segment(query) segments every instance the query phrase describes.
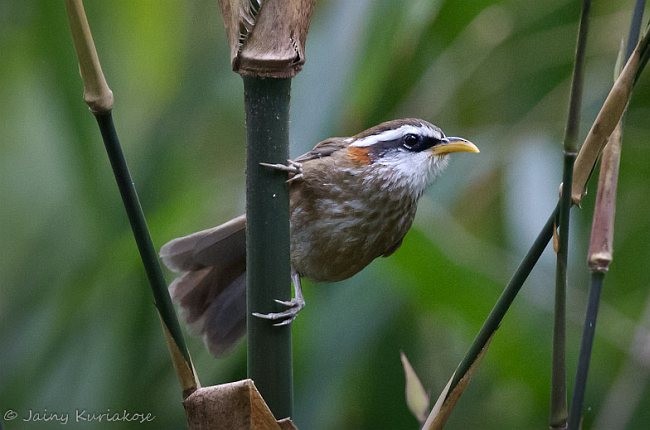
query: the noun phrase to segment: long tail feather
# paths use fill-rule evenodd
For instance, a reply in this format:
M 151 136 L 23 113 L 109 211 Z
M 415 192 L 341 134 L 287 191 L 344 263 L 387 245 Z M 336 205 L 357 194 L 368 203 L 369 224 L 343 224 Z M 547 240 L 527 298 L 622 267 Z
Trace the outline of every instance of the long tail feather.
M 221 356 L 230 350 L 245 333 L 246 310 L 245 281 L 245 231 L 246 221 L 243 215 L 222 225 L 173 240 L 162 247 L 160 253 L 161 259 L 169 269 L 181 273 L 169 287 L 172 298 L 182 309 L 184 318 L 194 332 L 201 334 L 212 355 Z

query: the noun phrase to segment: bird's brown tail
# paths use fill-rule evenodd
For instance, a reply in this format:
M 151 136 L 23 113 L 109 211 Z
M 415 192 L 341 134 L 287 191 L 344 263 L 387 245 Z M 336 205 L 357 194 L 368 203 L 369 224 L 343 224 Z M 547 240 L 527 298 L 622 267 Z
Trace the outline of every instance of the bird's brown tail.
M 243 215 L 222 225 L 170 241 L 161 248 L 160 255 L 163 262 L 170 269 L 181 274 L 172 283 L 169 288 L 173 301 L 181 306 L 184 319 L 195 332 L 202 335 L 206 345 L 212 354 L 218 357 L 228 352 L 244 334 L 246 329 L 245 260 L 245 233 L 246 221 Z

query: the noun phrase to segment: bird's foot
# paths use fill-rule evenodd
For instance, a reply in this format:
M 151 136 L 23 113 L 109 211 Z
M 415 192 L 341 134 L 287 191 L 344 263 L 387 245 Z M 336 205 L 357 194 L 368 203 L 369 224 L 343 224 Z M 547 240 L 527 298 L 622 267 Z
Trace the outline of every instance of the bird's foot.
M 292 182 L 299 179 L 302 179 L 303 175 L 303 170 L 302 163 L 297 162 L 289 159 L 286 164 L 280 164 L 260 163 L 260 165 L 265 167 L 287 172 L 293 175 L 286 182 Z
M 279 304 L 287 307 L 287 309 L 281 312 L 264 314 L 255 312 L 251 314 L 256 317 L 266 319 L 274 322 L 273 326 L 282 326 L 290 324 L 294 321 L 298 314 L 305 306 L 305 301 L 302 292 L 300 276 L 297 271 L 292 269 L 291 274 L 292 281 L 294 288 L 294 298 L 290 300 L 286 301 L 276 299 L 275 302 Z
M 275 300 L 275 302 L 287 307 L 285 311 L 274 313 L 269 313 L 265 314 L 254 312 L 252 315 L 256 317 L 266 319 L 274 322 L 273 326 L 282 326 L 290 324 L 296 318 L 298 314 L 305 306 L 305 300 L 301 297 L 297 297 L 287 301 Z

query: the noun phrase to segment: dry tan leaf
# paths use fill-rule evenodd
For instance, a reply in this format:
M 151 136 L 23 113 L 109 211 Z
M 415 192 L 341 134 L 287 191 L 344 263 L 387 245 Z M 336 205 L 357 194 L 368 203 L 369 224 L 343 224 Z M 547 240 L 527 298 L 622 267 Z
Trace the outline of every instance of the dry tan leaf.
M 647 49 L 650 34 L 647 30 L 627 62 L 611 89 L 592 126 L 580 150 L 575 162 L 572 186 L 572 201 L 578 206 L 586 192 L 586 184 L 603 149 L 609 137 L 620 120 L 630 99 L 635 80 L 641 64 L 642 52 Z
M 403 351 L 399 353 L 405 374 L 405 390 L 406 402 L 409 409 L 420 423 L 421 425 L 426 419 L 430 404 L 430 399 L 417 375 Z
M 181 352 L 159 313 L 158 313 L 165 338 L 172 360 L 178 378 L 183 392 L 183 398 L 185 398 L 195 391 L 195 390 L 201 386 L 192 363 L 187 361 Z

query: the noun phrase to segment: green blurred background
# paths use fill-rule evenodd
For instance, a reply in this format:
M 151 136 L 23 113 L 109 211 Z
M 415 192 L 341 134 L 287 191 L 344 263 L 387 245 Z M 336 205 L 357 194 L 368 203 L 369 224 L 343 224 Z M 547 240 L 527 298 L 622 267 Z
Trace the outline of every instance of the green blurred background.
M 419 116 L 478 144 L 480 156 L 456 155 L 446 173 L 423 197 L 415 225 L 394 257 L 377 261 L 354 278 L 334 285 L 305 285 L 308 306 L 294 325 L 295 379 L 295 421 L 302 429 L 414 429 L 418 425 L 405 406 L 399 351 L 405 351 L 433 398 L 441 391 L 518 262 L 554 206 L 561 174 L 561 149 L 580 2 L 564 0 L 446 1 L 320 0 L 315 11 L 307 46 L 307 65 L 293 82 L 291 154 L 297 156 L 327 136 L 352 134 L 381 121 L 404 116 Z M 0 413 L 13 408 L 24 418 L 30 410 L 75 414 L 75 410 L 149 412 L 157 417 L 149 428 L 182 428 L 185 422 L 178 383 L 172 370 L 146 280 L 94 120 L 81 99 L 81 86 L 62 1 L 1 1 L 0 6 L 0 243 Z M 87 11 L 103 66 L 116 100 L 114 116 L 156 246 L 172 238 L 225 221 L 244 211 L 244 126 L 241 78 L 230 71 L 229 54 L 216 1 L 120 1 L 86 1 Z M 650 184 L 650 79 L 647 72 L 639 82 L 627 116 L 619 190 L 615 261 L 606 279 L 586 400 L 585 427 L 646 429 L 650 423 L 649 393 L 650 333 L 650 204 L 647 197 Z M 547 250 L 498 332 L 480 368 L 449 421 L 448 428 L 545 428 L 548 415 L 554 273 L 554 254 Z M 582 133 L 583 137 L 611 84 L 618 45 L 627 34 L 633 1 L 594 1 L 587 57 Z M 569 387 L 573 378 L 587 291 L 586 253 L 594 195 L 593 188 L 582 209 L 573 211 L 568 337 Z M 204 386 L 245 378 L 245 345 L 224 360 L 213 360 L 196 337 L 187 340 Z M 42 427 L 19 420 L 4 423 L 6 429 Z M 111 424 L 109 428 L 141 428 L 138 424 Z

